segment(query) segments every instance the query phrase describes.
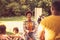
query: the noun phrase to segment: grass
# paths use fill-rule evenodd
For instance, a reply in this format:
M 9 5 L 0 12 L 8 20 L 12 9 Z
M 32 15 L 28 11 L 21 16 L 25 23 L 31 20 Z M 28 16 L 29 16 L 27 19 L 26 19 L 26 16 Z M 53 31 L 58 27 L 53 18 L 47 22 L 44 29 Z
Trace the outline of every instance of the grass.
M 1 16 L 0 21 L 22 21 L 26 19 L 26 17 L 24 16 L 17 16 L 13 17 L 2 17 Z M 34 18 L 33 16 L 32 18 Z
M 16 17 L 18 16 L 14 17 L 2 17 L 1 16 L 0 21 L 21 21 L 25 20 L 25 18 L 27 17 L 23 16 Z
M 9 29 L 11 29 L 14 28 L 16 26 L 19 28 L 22 27 L 23 23 L 24 20 L 27 18 L 25 16 L 20 16 L 18 17 L 17 15 L 16 17 L 0 17 L 0 24 L 4 24 L 7 27 L 7 33 L 9 35 L 14 33 L 12 33 L 12 30 Z M 34 18 L 33 16 L 32 18 Z M 19 22 L 20 20 L 21 22 Z M 16 20 L 16 23 L 15 23 Z M 13 22 L 12 21 L 13 21 Z M 17 24 L 17 25 L 16 25 Z

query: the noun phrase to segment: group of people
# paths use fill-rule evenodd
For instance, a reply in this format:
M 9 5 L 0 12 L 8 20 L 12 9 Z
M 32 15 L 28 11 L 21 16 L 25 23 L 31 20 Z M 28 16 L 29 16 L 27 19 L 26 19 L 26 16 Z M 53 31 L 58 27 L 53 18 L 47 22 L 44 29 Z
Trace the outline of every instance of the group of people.
M 27 20 L 24 21 L 23 28 L 25 35 L 24 33 L 25 40 L 36 40 L 34 35 L 36 32 L 37 28 L 35 22 L 31 19 L 32 15 L 32 12 L 29 11 L 27 12 L 26 13 Z M 6 35 L 6 26 L 4 25 L 0 25 L 0 40 L 24 40 L 23 36 L 20 35 L 19 30 L 17 27 L 13 28 L 13 34 L 11 35 Z
M 38 33 L 41 35 L 38 35 L 39 40 L 60 40 L 60 1 L 58 0 L 56 1 L 55 1 L 52 3 L 51 10 L 52 15 L 49 16 L 45 18 L 41 21 L 39 26 L 36 26 L 36 22 L 35 24 L 34 20 L 31 19 L 32 15 L 32 12 L 28 11 L 27 13 L 26 11 L 26 15 L 27 19 L 24 21 L 23 28 L 25 34 L 24 35 L 25 39 L 24 38 L 20 36 L 18 32 L 19 32 L 18 28 L 14 27 L 16 28 L 13 29 L 14 35 L 9 35 L 9 38 L 7 34 L 6 36 L 6 29 L 5 25 L 0 25 L 0 40 L 6 40 L 6 39 L 10 40 L 14 39 L 13 40 L 37 40 L 35 34 Z M 42 26 L 42 31 L 41 29 Z M 41 30 L 41 31 L 40 32 L 40 30 Z M 17 39 L 15 39 L 15 38 L 16 38 Z
M 3 40 L 4 39 L 5 40 L 7 38 L 8 40 L 12 40 L 13 39 L 13 40 L 24 40 L 25 39 L 25 40 L 36 40 L 34 35 L 36 33 L 37 29 L 35 22 L 31 18 L 32 17 L 32 12 L 31 11 L 26 12 L 26 17 L 27 17 L 27 20 L 24 21 L 24 23 L 23 23 L 24 36 L 25 38 L 23 38 L 23 36 L 20 35 L 19 33 L 19 29 L 17 27 L 13 28 L 13 34 L 12 35 L 8 35 L 8 36 L 7 35 L 5 35 L 6 34 L 6 28 L 5 25 L 0 25 L 0 30 L 2 35 L 1 35 L 1 38 L 0 39 L 2 39 Z M 3 35 L 7 37 L 5 38 L 2 37 Z M 8 36 L 10 36 L 8 37 Z

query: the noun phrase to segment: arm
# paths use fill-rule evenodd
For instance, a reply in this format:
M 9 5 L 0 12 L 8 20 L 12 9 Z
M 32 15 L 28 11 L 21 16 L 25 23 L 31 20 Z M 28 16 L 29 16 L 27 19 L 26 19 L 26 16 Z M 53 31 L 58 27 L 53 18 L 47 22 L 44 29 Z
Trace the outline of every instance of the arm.
M 45 30 L 43 26 L 43 25 L 40 24 L 38 27 L 37 32 L 37 36 L 39 40 L 45 40 Z
M 45 30 L 42 30 L 40 35 L 40 39 L 43 40 L 45 40 Z
M 34 22 L 34 28 L 33 32 L 36 32 L 38 27 L 36 26 L 38 26 L 37 23 Z
M 26 22 L 24 22 L 23 27 L 25 33 L 26 33 L 30 32 L 26 29 Z

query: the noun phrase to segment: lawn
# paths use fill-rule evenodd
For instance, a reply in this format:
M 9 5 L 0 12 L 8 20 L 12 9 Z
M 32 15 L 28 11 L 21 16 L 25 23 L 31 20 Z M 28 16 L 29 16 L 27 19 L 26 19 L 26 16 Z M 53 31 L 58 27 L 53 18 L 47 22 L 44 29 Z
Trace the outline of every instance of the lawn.
M 0 21 L 21 21 L 25 20 L 25 18 L 27 17 L 23 16 L 16 17 L 18 16 L 14 17 L 2 17 L 1 16 Z
M 0 17 L 0 21 L 22 21 L 26 19 L 26 17 L 24 16 L 16 16 L 14 17 Z M 33 17 L 32 17 L 33 19 L 35 18 Z

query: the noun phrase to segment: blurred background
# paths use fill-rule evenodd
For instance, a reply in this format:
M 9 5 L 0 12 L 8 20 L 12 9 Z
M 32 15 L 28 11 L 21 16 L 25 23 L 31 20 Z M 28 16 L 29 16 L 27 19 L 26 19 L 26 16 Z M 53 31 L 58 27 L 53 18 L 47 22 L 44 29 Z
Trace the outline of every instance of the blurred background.
M 23 32 L 23 25 L 23 21 L 26 19 L 25 14 L 26 11 L 31 10 L 33 14 L 33 18 L 32 16 L 33 20 L 35 16 L 35 12 L 37 15 L 36 11 L 38 10 L 34 8 L 41 8 L 42 11 L 41 12 L 44 16 L 48 16 L 51 15 L 50 9 L 52 0 L 0 0 L 0 24 L 2 24 L 6 25 L 8 34 L 12 32 L 13 27 L 18 27 L 21 33 L 22 32 Z M 37 12 L 40 13 L 40 11 Z M 22 30 L 22 31 L 21 31 L 21 30 Z

